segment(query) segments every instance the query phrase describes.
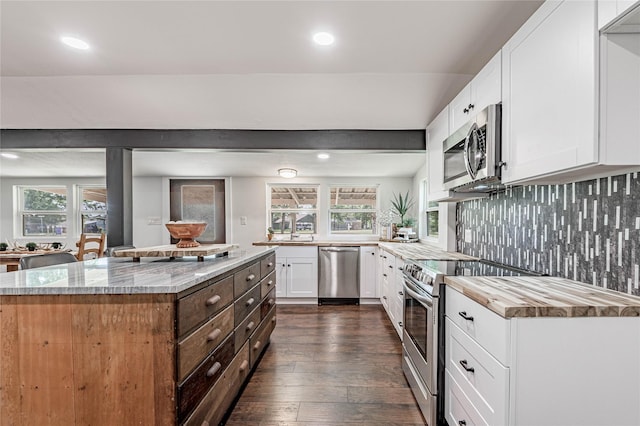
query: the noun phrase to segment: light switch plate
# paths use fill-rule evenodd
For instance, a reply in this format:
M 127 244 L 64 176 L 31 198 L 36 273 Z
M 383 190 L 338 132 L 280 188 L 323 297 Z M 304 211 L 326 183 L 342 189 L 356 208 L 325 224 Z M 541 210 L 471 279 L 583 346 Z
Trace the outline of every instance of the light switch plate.
M 247 217 L 245 216 L 240 216 L 240 224 L 243 225 L 247 225 Z
M 147 217 L 147 224 L 150 225 L 161 225 L 162 223 L 162 221 L 160 217 Z

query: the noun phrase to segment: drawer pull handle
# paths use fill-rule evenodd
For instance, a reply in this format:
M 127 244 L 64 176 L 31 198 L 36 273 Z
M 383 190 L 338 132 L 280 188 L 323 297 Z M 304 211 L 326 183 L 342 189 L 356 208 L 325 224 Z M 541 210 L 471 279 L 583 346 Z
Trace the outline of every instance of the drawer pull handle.
M 267 284 L 269 286 L 271 286 L 273 284 L 273 280 L 269 280 Z
M 398 293 L 401 297 L 402 296 L 405 294 L 401 291 L 398 291 Z
M 246 281 L 253 281 L 251 280 L 255 279 L 255 274 L 251 274 L 246 277 Z
M 459 426 L 466 426 L 466 422 L 465 420 L 461 420 L 458 422 Z
M 393 266 L 389 265 L 389 268 L 392 269 L 393 269 Z
M 474 317 L 472 316 L 468 316 L 466 312 L 467 311 L 462 311 L 458 314 L 463 318 L 468 321 L 474 321 Z
M 207 335 L 207 341 L 212 341 L 216 339 L 222 332 L 220 329 L 216 329 L 211 332 L 211 333 Z
M 249 364 L 248 360 L 244 360 L 240 366 L 239 369 L 240 372 L 244 372 L 246 370 L 249 365 Z
M 383 276 L 386 277 L 388 277 L 386 276 L 388 275 L 383 273 Z
M 254 350 L 258 350 L 261 346 L 261 342 L 259 341 L 257 341 L 255 345 L 253 347 Z
M 221 300 L 221 296 L 217 295 L 215 295 L 208 299 L 207 298 L 206 304 L 207 306 L 211 306 L 215 304 L 219 301 Z
M 211 377 L 222 367 L 220 362 L 216 362 L 207 372 L 206 375 L 207 377 Z
M 249 331 L 254 328 L 255 323 L 252 321 L 246 326 L 246 330 Z
M 383 299 L 385 299 L 386 301 L 387 298 L 388 297 L 383 295 L 383 297 L 382 295 Z
M 465 371 L 469 372 L 474 373 L 475 369 L 472 367 L 468 367 L 467 360 L 460 360 L 459 362 L 461 366 L 465 369 Z
M 251 298 L 247 300 L 246 305 L 247 307 L 252 305 L 255 301 L 255 299 L 253 298 Z
M 275 264 L 273 262 L 269 262 L 268 264 L 267 262 L 267 267 L 269 267 L 269 268 L 273 266 Z

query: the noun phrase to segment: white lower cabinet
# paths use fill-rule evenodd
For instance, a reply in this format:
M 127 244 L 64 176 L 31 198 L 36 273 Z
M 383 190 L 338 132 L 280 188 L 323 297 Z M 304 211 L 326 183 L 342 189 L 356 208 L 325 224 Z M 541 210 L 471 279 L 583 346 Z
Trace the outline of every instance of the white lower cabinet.
M 279 284 L 276 288 L 276 296 L 280 298 L 318 298 L 318 262 L 317 247 L 279 247 L 276 252 L 276 261 L 277 281 Z
M 449 425 L 576 425 L 639 425 L 640 419 L 640 319 L 636 317 L 554 317 L 504 318 L 447 286 L 446 295 L 445 344 L 445 416 Z
M 402 267 L 404 263 L 402 259 L 395 256 L 384 249 L 380 249 L 380 274 L 379 279 L 381 284 L 380 288 L 381 290 L 380 299 L 382 304 L 386 311 L 388 316 L 400 338 L 402 339 L 402 327 L 403 315 L 404 297 L 402 293 Z
M 377 264 L 378 266 L 378 251 L 377 247 L 369 246 L 360 246 L 360 298 L 379 298 Z

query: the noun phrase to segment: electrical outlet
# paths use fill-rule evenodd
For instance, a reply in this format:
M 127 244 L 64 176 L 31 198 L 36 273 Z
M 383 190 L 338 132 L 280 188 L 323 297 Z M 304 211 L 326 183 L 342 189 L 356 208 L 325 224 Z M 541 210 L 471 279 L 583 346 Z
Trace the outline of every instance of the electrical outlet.
M 470 229 L 465 229 L 464 234 L 464 242 L 467 243 L 471 243 L 472 241 L 472 233 Z
M 160 217 L 147 217 L 147 224 L 150 225 L 161 225 L 162 223 L 162 221 Z
M 243 225 L 247 225 L 247 217 L 245 216 L 240 216 L 240 224 Z

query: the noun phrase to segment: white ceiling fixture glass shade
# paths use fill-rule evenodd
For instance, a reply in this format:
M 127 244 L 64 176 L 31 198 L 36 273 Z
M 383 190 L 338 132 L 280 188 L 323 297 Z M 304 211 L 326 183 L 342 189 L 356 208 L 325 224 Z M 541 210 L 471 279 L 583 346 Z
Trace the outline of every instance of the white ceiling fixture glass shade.
M 74 37 L 68 36 L 63 36 L 59 39 L 66 45 L 80 50 L 88 50 L 90 47 L 88 43 L 80 39 Z
M 293 178 L 297 176 L 297 170 L 296 170 L 292 168 L 280 168 L 282 169 L 278 169 L 278 175 L 284 178 Z
M 18 159 L 19 157 L 18 155 L 11 153 L 0 153 L 0 157 L 1 156 L 8 159 Z
M 326 46 L 331 45 L 334 43 L 335 39 L 333 35 L 327 32 L 318 32 L 313 35 L 313 41 L 317 44 L 322 46 Z
M 330 157 L 331 156 L 327 153 L 319 153 L 317 156 L 317 158 L 325 160 L 325 159 L 329 159 Z

